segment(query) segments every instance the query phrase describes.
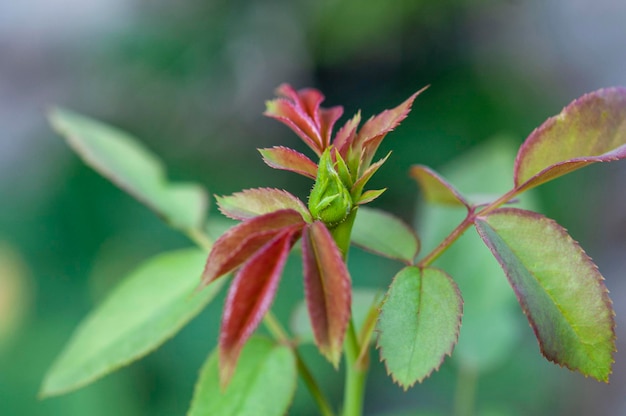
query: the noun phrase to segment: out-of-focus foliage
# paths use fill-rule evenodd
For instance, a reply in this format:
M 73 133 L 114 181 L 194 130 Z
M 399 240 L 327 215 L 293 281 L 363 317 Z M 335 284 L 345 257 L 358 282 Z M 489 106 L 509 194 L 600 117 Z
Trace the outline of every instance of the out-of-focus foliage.
M 29 310 L 33 301 L 32 284 L 29 270 L 21 254 L 13 247 L 6 242 L 0 241 L 0 355 L 4 349 L 9 347 L 15 335 L 25 323 Z

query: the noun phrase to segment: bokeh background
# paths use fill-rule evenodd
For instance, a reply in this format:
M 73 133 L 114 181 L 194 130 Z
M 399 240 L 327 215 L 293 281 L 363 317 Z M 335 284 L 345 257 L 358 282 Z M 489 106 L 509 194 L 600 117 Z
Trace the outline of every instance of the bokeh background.
M 311 183 L 295 175 L 266 168 L 255 149 L 279 144 L 302 147 L 285 127 L 260 115 L 279 83 L 321 88 L 329 105 L 345 105 L 344 119 L 361 108 L 365 117 L 395 105 L 426 84 L 431 87 L 418 98 L 408 119 L 386 139 L 382 150 L 395 150 L 390 160 L 372 181 L 372 187 L 390 187 L 376 204 L 412 222 L 420 216 L 418 187 L 406 176 L 410 164 L 421 163 L 439 168 L 495 137 L 517 146 L 539 124 L 579 95 L 601 87 L 626 84 L 626 3 L 614 0 L 555 0 L 503 1 L 481 0 L 307 1 L 271 0 L 251 1 L 26 0 L 0 3 L 0 415 L 182 415 L 187 409 L 199 367 L 215 343 L 222 299 L 217 301 L 157 352 L 78 392 L 42 401 L 36 397 L 42 377 L 80 320 L 124 275 L 153 254 L 191 244 L 169 229 L 150 212 L 83 165 L 46 123 L 46 110 L 58 104 L 129 130 L 166 162 L 171 179 L 199 181 L 212 193 L 224 194 L 255 186 L 281 187 L 305 197 Z M 610 385 L 601 384 L 544 361 L 518 307 L 507 325 L 477 345 L 484 351 L 498 343 L 498 333 L 511 341 L 485 367 L 468 369 L 463 357 L 450 359 L 429 379 L 405 393 L 387 378 L 383 367 L 375 358 L 366 399 L 367 415 L 470 415 L 470 409 L 453 403 L 472 403 L 477 415 L 626 415 L 626 332 L 626 285 L 623 276 L 626 266 L 626 163 L 591 167 L 541 187 L 535 195 L 543 213 L 560 221 L 599 264 L 613 297 L 618 327 L 618 352 Z M 355 285 L 386 288 L 398 266 L 354 249 L 351 256 Z M 301 292 L 297 264 L 291 264 L 275 306 L 284 322 Z M 331 398 L 339 403 L 342 380 L 311 350 L 306 352 Z M 315 415 L 309 395 L 299 388 L 291 415 Z M 484 180 L 468 171 L 453 174 L 478 190 Z M 510 178 L 510 172 L 498 171 L 489 176 Z

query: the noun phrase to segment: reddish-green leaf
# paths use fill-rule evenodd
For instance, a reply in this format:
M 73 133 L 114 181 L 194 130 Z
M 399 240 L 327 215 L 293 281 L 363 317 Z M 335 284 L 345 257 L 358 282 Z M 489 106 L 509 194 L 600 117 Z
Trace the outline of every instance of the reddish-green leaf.
M 614 314 L 603 279 L 592 261 L 562 227 L 553 221 L 536 213 L 515 208 L 503 208 L 476 219 L 476 226 L 482 238 L 501 264 L 539 341 L 542 353 L 549 360 L 602 381 L 608 381 L 615 349 Z
M 549 119 L 533 132 L 521 147 L 517 156 L 515 166 L 515 186 L 521 190 L 528 189 L 595 162 L 604 162 L 626 158 L 626 88 L 610 88 L 599 90 L 585 95 L 572 102 L 558 115 Z
M 295 354 L 288 346 L 277 344 L 267 339 L 253 336 L 242 350 L 237 370 L 226 389 L 221 388 L 219 380 L 219 368 L 218 355 L 215 351 L 210 355 L 203 366 L 195 389 L 191 406 L 187 416 L 205 416 L 209 415 L 230 416 L 246 416 L 250 415 L 279 416 L 285 415 L 292 400 L 297 386 L 297 374 Z
M 322 151 L 321 148 L 323 147 L 319 133 L 316 127 L 306 113 L 297 108 L 288 100 L 279 98 L 266 103 L 266 108 L 265 115 L 279 120 L 290 128 L 313 150 L 319 155 Z
M 335 106 L 327 109 L 325 108 L 320 109 L 319 118 L 320 116 L 320 130 L 325 148 L 329 147 L 331 139 L 333 126 L 343 113 L 343 107 L 339 106 Z
M 284 229 L 295 226 L 301 228 L 305 223 L 300 214 L 292 209 L 277 211 L 250 219 L 228 230 L 214 243 L 213 248 L 209 254 L 202 277 L 201 285 L 203 286 L 238 267 L 264 245 Z
M 307 305 L 316 343 L 321 353 L 337 368 L 339 362 L 344 338 L 350 316 L 351 294 L 351 285 L 350 276 L 340 251 L 327 228 L 322 222 L 316 221 L 305 228 L 302 243 L 304 278 Z
M 303 220 L 309 222 L 312 220 L 309 212 L 305 205 L 296 197 L 286 191 L 272 188 L 257 188 L 246 190 L 222 197 L 216 197 L 217 202 L 220 210 L 225 216 L 239 220 L 246 220 L 257 216 L 288 209 L 296 211 L 301 214 Z
M 276 146 L 272 148 L 259 149 L 265 163 L 272 168 L 290 171 L 297 173 L 310 178 L 315 179 L 317 172 L 317 166 L 313 161 L 303 154 L 292 149 L 280 146 Z
M 449 205 L 464 206 L 469 208 L 470 204 L 454 187 L 433 170 L 423 165 L 413 165 L 410 170 L 410 174 L 418 183 L 424 195 L 425 200 L 430 203 L 435 203 Z
M 361 120 L 361 115 L 358 111 L 351 119 L 346 122 L 344 126 L 340 128 L 335 137 L 333 144 L 340 153 L 343 158 L 347 158 L 347 153 L 349 149 L 350 145 L 355 139 L 358 126 Z
M 446 355 L 450 355 L 457 341 L 462 315 L 462 298 L 454 281 L 442 271 L 434 268 L 421 269 L 411 266 L 403 269 L 395 276 L 384 301 L 378 323 L 379 337 L 378 341 L 381 357 L 394 381 L 406 390 L 417 381 L 421 382 L 440 366 Z
M 343 108 L 339 106 L 326 109 L 319 107 L 325 98 L 319 90 L 311 88 L 307 88 L 296 91 L 288 84 L 283 84 L 277 89 L 277 93 L 291 99 L 297 108 L 307 114 L 317 127 L 324 145 L 323 150 L 329 145 L 332 128 L 334 124 L 341 116 L 343 112 Z
M 293 244 L 294 236 L 299 231 L 299 227 L 292 227 L 282 231 L 260 249 L 244 264 L 235 277 L 229 290 L 225 304 L 219 340 L 220 354 L 220 379 L 223 385 L 227 384 L 233 373 L 241 350 L 247 340 L 256 328 L 273 301 L 282 272 L 290 250 Z
M 363 149 L 364 153 L 363 158 L 365 167 L 369 165 L 380 144 L 386 135 L 400 124 L 401 121 L 405 119 L 409 112 L 412 104 L 416 97 L 428 87 L 425 87 L 415 93 L 397 107 L 389 110 L 385 110 L 379 114 L 369 119 L 360 130 L 356 141 L 359 147 Z
M 357 214 L 352 233 L 352 242 L 368 250 L 380 255 L 390 258 L 399 260 L 407 264 L 412 264 L 415 257 L 418 253 L 420 248 L 420 243 L 418 238 L 413 229 L 400 219 L 386 212 L 379 210 L 364 207 L 360 207 Z
M 334 124 L 343 112 L 342 107 L 334 107 L 327 109 L 323 109 L 319 106 L 325 97 L 316 89 L 304 89 L 297 91 L 287 84 L 282 84 L 277 90 L 277 94 L 286 98 L 279 98 L 267 102 L 265 115 L 277 119 L 291 128 L 295 133 L 299 135 L 306 144 L 319 155 L 329 146 L 331 130 Z

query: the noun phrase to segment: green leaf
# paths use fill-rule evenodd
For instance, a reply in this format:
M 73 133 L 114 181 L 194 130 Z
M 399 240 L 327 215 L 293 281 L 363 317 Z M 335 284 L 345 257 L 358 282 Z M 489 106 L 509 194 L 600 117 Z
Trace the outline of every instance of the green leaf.
M 377 254 L 390 258 L 399 260 L 407 264 L 411 264 L 419 251 L 420 247 L 419 239 L 411 227 L 398 218 L 386 212 L 364 207 L 360 207 L 357 214 L 352 233 L 352 241 L 358 245 Z
M 501 264 L 539 341 L 542 353 L 549 360 L 602 381 L 608 381 L 615 349 L 614 314 L 603 279 L 592 261 L 562 227 L 553 221 L 536 213 L 515 208 L 503 208 L 476 219 L 476 226 L 482 238 Z
M 251 415 L 278 416 L 286 414 L 295 392 L 297 381 L 296 361 L 292 350 L 284 345 L 279 345 L 261 337 L 252 337 L 242 351 L 236 371 L 228 387 L 224 390 L 220 388 L 218 354 L 216 350 L 209 356 L 202 369 L 196 386 L 188 416 L 218 415 L 223 416 L 247 416 Z
M 364 187 L 367 183 L 378 170 L 387 160 L 391 154 L 390 151 L 386 156 L 375 163 L 369 166 L 363 173 L 356 181 L 353 185 L 350 190 L 352 197 L 358 200 L 361 196 L 363 192 Z
M 384 189 L 374 190 L 370 190 L 363 192 L 357 202 L 357 205 L 360 205 L 367 204 L 373 201 L 383 194 L 387 189 L 388 188 L 382 188 Z
M 208 201 L 205 191 L 199 185 L 187 183 L 173 184 L 168 182 L 164 175 L 164 169 L 159 159 L 138 143 L 136 139 L 126 133 L 100 122 L 66 110 L 56 109 L 50 113 L 50 121 L 57 132 L 62 135 L 73 150 L 82 158 L 85 163 L 154 211 L 173 227 L 184 230 L 200 229 L 204 222 Z
M 381 290 L 362 288 L 353 288 L 352 293 L 352 303 L 351 308 L 352 314 L 352 318 L 357 329 L 362 328 L 368 317 L 369 312 L 373 305 L 380 301 L 382 294 Z M 299 343 L 313 343 L 314 339 L 313 330 L 311 325 L 306 303 L 302 301 L 298 303 L 291 316 L 290 325 L 294 335 Z
M 421 382 L 440 366 L 445 356 L 451 354 L 457 339 L 461 322 L 463 301 L 456 285 L 452 279 L 441 270 L 431 268 L 421 269 L 411 266 L 403 269 L 395 276 L 383 304 L 378 324 L 379 337 L 378 342 L 382 359 L 394 381 L 406 390 L 417 381 Z
M 560 114 L 549 119 L 533 132 L 522 145 L 517 156 L 515 166 L 515 186 L 521 191 L 538 185 L 595 162 L 604 162 L 626 158 L 626 88 L 610 88 L 598 90 L 585 95 L 570 103 Z
M 351 188 L 354 183 L 352 176 L 346 163 L 339 151 L 335 147 L 333 155 L 335 162 L 335 167 L 339 176 L 341 180 L 347 188 Z
M 207 305 L 217 292 L 224 280 L 214 283 L 200 292 L 196 291 L 207 254 L 194 248 L 159 255 L 145 263 L 123 281 L 108 298 L 84 319 L 45 377 L 41 391 L 41 396 L 53 396 L 77 389 L 151 352 L 175 334 Z

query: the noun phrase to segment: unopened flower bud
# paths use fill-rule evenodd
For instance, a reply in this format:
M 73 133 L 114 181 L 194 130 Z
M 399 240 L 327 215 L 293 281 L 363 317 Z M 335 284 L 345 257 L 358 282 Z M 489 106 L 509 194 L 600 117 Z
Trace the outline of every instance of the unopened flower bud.
M 343 183 L 334 167 L 329 148 L 324 151 L 319 162 L 316 181 L 309 197 L 308 207 L 311 213 L 314 218 L 320 220 L 330 227 L 338 224 L 345 220 L 352 208 L 352 199 L 349 191 Z

